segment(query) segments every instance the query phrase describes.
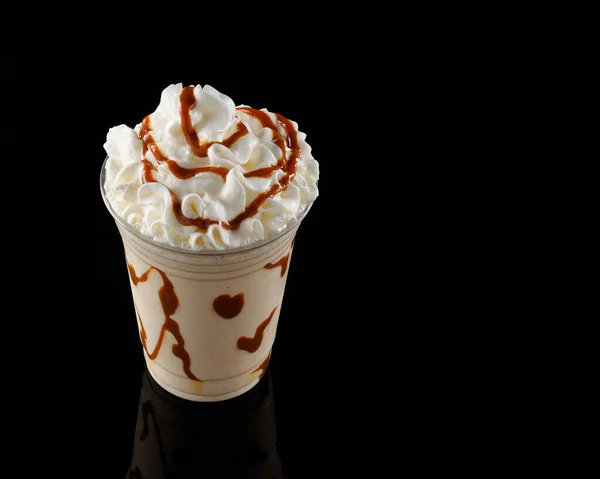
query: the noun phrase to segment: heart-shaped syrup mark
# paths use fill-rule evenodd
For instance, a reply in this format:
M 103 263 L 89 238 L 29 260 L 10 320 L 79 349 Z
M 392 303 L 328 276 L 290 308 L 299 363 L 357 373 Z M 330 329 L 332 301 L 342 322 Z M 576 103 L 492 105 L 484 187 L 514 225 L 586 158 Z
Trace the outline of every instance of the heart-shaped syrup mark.
M 244 305 L 244 293 L 240 293 L 232 297 L 232 296 L 225 294 L 218 297 L 214 300 L 213 305 L 214 310 L 224 319 L 231 319 L 238 315 L 241 311 Z

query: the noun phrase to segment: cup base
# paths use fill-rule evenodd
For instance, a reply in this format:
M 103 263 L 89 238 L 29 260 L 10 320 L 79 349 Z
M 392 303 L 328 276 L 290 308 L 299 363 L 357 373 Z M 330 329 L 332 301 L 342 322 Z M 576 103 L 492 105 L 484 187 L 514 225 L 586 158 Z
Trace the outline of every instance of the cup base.
M 235 391 L 224 394 L 210 396 L 200 395 L 196 395 L 177 390 L 161 381 L 153 372 L 150 368 L 147 368 L 152 377 L 156 382 L 160 386 L 168 392 L 180 398 L 197 402 L 215 402 L 227 400 L 241 395 L 248 391 L 258 384 L 261 378 L 258 378 L 249 384 Z
M 144 350 L 144 355 L 147 368 L 152 377 L 163 389 L 176 396 L 187 400 L 199 402 L 215 402 L 227 400 L 241 395 L 253 388 L 259 381 L 264 373 L 263 365 L 266 369 L 270 353 L 257 364 L 242 374 L 221 380 L 214 380 L 198 381 L 176 375 L 162 367 L 157 361 L 151 360 Z

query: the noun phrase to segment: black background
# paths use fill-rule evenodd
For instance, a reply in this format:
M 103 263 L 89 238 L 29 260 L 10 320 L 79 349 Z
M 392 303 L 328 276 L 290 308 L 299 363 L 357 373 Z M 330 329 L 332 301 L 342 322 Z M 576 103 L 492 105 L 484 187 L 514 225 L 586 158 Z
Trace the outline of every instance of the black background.
M 42 270 L 51 279 L 28 306 L 43 311 L 32 335 L 31 322 L 6 320 L 6 328 L 21 328 L 13 337 L 39 339 L 41 353 L 32 374 L 8 362 L 5 371 L 26 380 L 23 389 L 41 394 L 14 394 L 16 401 L 34 397 L 22 443 L 33 444 L 33 456 L 59 442 L 59 475 L 74 471 L 81 477 L 122 478 L 127 469 L 133 443 L 143 361 L 120 238 L 100 196 L 99 175 L 105 153 L 102 147 L 109 127 L 124 123 L 132 127 L 157 107 L 162 89 L 170 83 L 209 84 L 239 103 L 278 112 L 299 123 L 321 168 L 320 196 L 299 230 L 271 363 L 282 457 L 288 477 L 389 477 L 390 469 L 416 463 L 420 469 L 452 463 L 460 470 L 488 443 L 481 441 L 499 407 L 472 414 L 501 389 L 494 381 L 505 380 L 484 362 L 494 336 L 512 331 L 500 314 L 514 292 L 516 266 L 507 279 L 489 278 L 504 267 L 494 263 L 507 245 L 491 243 L 502 228 L 481 226 L 496 214 L 488 206 L 485 190 L 501 168 L 500 148 L 511 135 L 509 122 L 498 127 L 496 95 L 504 86 L 491 84 L 497 68 L 480 71 L 486 48 L 475 53 L 453 43 L 454 33 L 437 34 L 429 28 L 402 29 L 414 19 L 359 6 L 353 19 L 316 16 L 298 29 L 290 24 L 284 34 L 266 22 L 253 23 L 230 34 L 238 46 L 223 48 L 214 37 L 188 39 L 174 35 L 146 38 L 139 22 L 117 22 L 121 12 L 105 9 L 111 18 L 99 33 L 67 35 L 60 46 L 40 40 L 32 53 L 9 47 L 7 103 L 19 119 L 8 123 L 5 135 L 22 163 L 4 163 L 30 173 L 28 180 L 38 180 L 39 193 L 24 210 L 29 195 L 9 196 L 5 201 L 24 201 L 13 224 L 22 224 L 24 212 L 28 228 L 18 240 L 34 250 L 28 272 Z M 66 420 L 76 423 L 76 431 L 57 441 Z M 17 277 L 16 291 L 30 291 L 30 277 Z M 20 305 L 8 288 L 7 307 Z M 49 163 L 67 174 L 52 176 L 54 169 L 39 167 Z M 470 450 L 456 438 L 466 430 Z M 54 427 L 36 427 L 45 418 L 53 419 Z M 94 264 L 84 262 L 93 246 Z M 487 379 L 494 384 L 486 390 L 478 387 Z M 464 425 L 469 418 L 478 424 L 474 429 Z M 66 181 L 55 189 L 55 176 Z M 500 362 L 511 351 L 493 356 Z M 90 210 L 94 211 L 94 227 L 89 224 Z M 217 17 L 203 16 L 206 25 Z M 500 202 L 512 192 L 500 192 Z
M 245 62 L 225 61 L 222 52 L 187 50 L 173 38 L 180 56 L 163 55 L 144 42 L 131 46 L 103 44 L 97 51 L 78 53 L 70 41 L 68 55 L 56 56 L 55 71 L 47 71 L 46 80 L 60 85 L 47 100 L 43 83 L 25 69 L 36 66 L 29 57 L 19 56 L 14 65 L 15 94 L 7 100 L 15 103 L 24 120 L 8 125 L 17 153 L 34 151 L 25 164 L 43 194 L 32 196 L 28 212 L 44 230 L 35 240 L 31 269 L 41 266 L 51 280 L 32 304 L 50 319 L 36 323 L 33 336 L 28 321 L 9 321 L 6 326 L 22 328 L 16 337 L 37 339 L 45 381 L 43 402 L 32 405 L 30 420 L 50 419 L 54 426 L 43 429 L 43 444 L 60 444 L 59 471 L 80 471 L 85 477 L 122 478 L 128 467 L 133 447 L 143 361 L 121 240 L 100 195 L 99 176 L 105 153 L 103 147 L 109 127 L 124 123 L 132 128 L 157 107 L 161 91 L 171 83 L 210 84 L 236 102 L 280 113 L 298 123 L 320 165 L 319 196 L 298 232 L 271 363 L 281 459 L 288 477 L 384 477 L 403 460 L 433 467 L 455 441 L 453 421 L 462 421 L 456 410 L 473 407 L 479 396 L 463 399 L 463 386 L 484 376 L 463 377 L 473 359 L 464 343 L 484 349 L 488 343 L 478 319 L 475 328 L 467 320 L 497 309 L 499 300 L 485 302 L 488 286 L 482 273 L 493 252 L 476 249 L 487 234 L 476 227 L 484 213 L 468 217 L 469 189 L 456 186 L 470 181 L 461 155 L 483 154 L 467 142 L 461 109 L 447 99 L 462 100 L 443 79 L 452 75 L 455 64 L 438 62 L 412 46 L 396 49 L 390 40 L 367 44 L 362 33 L 353 34 L 339 39 L 333 34 L 307 51 L 305 42 L 258 41 L 238 56 Z M 38 167 L 49 162 L 65 171 L 63 187 L 55 189 L 47 170 Z M 32 111 L 46 113 L 43 129 L 26 128 Z M 72 422 L 76 430 L 58 442 L 53 434 Z M 64 411 L 48 415 L 49 404 Z M 22 278 L 21 287 L 28 288 L 30 278 Z M 478 269 L 470 268 L 474 253 Z M 271 43 L 283 48 L 271 53 Z M 467 236 L 465 222 L 474 228 Z
M 98 177 L 105 154 L 102 146 L 109 128 L 122 123 L 132 127 L 157 108 L 162 90 L 170 83 L 208 84 L 232 98 L 236 103 L 277 112 L 297 122 L 320 165 L 319 196 L 298 232 L 270 367 L 273 378 L 279 440 L 278 449 L 288 478 L 323 477 L 349 466 L 347 454 L 358 451 L 353 463 L 358 464 L 367 452 L 363 444 L 373 442 L 357 431 L 370 423 L 370 394 L 388 387 L 379 380 L 375 323 L 394 319 L 392 305 L 399 300 L 388 292 L 397 280 L 384 275 L 398 251 L 384 251 L 380 239 L 393 240 L 398 232 L 385 224 L 369 225 L 366 215 L 389 216 L 391 209 L 378 192 L 384 179 L 361 161 L 361 156 L 391 154 L 373 147 L 365 140 L 377 125 L 363 120 L 369 114 L 368 97 L 377 94 L 342 74 L 336 74 L 333 63 L 326 70 L 310 74 L 291 68 L 271 78 L 218 74 L 200 69 L 176 73 L 147 75 L 141 83 L 135 75 L 123 76 L 114 71 L 93 91 L 100 106 L 90 127 L 88 160 L 93 164 L 90 187 L 98 190 L 93 199 L 96 212 L 95 237 L 95 272 L 97 297 L 92 298 L 96 314 L 106 326 L 105 334 L 90 336 L 96 350 L 107 350 L 97 362 L 96 377 L 99 383 L 112 384 L 106 399 L 102 426 L 111 438 L 99 463 L 106 470 L 105 477 L 123 477 L 129 465 L 138 405 L 143 360 L 121 241 L 113 220 L 103 204 L 98 187 Z M 374 192 L 379 210 L 374 209 L 370 191 Z

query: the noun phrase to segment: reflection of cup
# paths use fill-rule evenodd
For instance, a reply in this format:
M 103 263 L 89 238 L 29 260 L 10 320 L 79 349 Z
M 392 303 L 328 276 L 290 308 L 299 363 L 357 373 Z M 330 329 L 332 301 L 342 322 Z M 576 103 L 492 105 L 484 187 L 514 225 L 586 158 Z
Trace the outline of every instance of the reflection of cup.
M 146 370 L 143 376 L 131 464 L 126 478 L 156 479 L 209 477 L 214 478 L 282 478 L 281 462 L 276 450 L 276 426 L 271 382 L 269 372 L 258 386 L 246 394 L 228 401 L 210 404 L 191 403 L 174 396 L 160 388 Z
M 104 186 L 105 168 L 103 164 L 101 176 L 101 191 L 107 207 L 113 216 L 123 240 L 140 335 L 147 366 L 154 379 L 169 392 L 183 398 L 198 401 L 219 401 L 238 396 L 256 385 L 267 367 L 280 313 L 287 273 L 296 230 L 310 206 L 305 209 L 296 222 L 277 235 L 244 247 L 221 251 L 193 252 L 154 242 L 123 221 L 113 210 L 105 195 Z

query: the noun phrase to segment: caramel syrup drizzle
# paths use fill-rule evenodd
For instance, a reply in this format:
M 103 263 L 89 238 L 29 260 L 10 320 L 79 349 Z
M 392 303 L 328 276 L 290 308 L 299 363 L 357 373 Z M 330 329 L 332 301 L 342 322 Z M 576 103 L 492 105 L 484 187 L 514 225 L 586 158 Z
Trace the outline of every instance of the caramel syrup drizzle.
M 259 377 L 260 380 L 263 377 L 266 372 L 269 362 L 271 355 L 271 351 L 269 351 L 269 353 L 267 357 L 251 374 L 252 374 L 260 370 L 261 370 Z
M 185 348 L 185 341 L 180 331 L 179 324 L 171 317 L 176 311 L 179 306 L 179 300 L 175 292 L 174 286 L 167 276 L 164 272 L 154 267 L 150 267 L 144 274 L 138 277 L 132 264 L 128 264 L 129 275 L 135 287 L 141 282 L 146 282 L 152 270 L 157 272 L 162 276 L 163 284 L 159 290 L 158 294 L 165 317 L 165 320 L 161 328 L 156 346 L 152 352 L 149 351 L 147 344 L 147 336 L 140 313 L 136 305 L 136 311 L 140 324 L 140 335 L 143 347 L 151 360 L 155 359 L 160 351 L 166 331 L 168 331 L 175 337 L 176 341 L 172 348 L 173 354 L 182 361 L 185 374 L 192 380 L 201 381 L 190 371 L 191 361 L 189 354 Z
M 283 277 L 284 276 L 287 269 L 290 255 L 290 253 L 289 253 L 283 257 L 276 262 L 274 263 L 270 263 L 264 266 L 264 269 L 274 269 L 280 267 L 281 267 L 281 277 Z
M 169 190 L 174 214 L 179 223 L 185 226 L 193 226 L 198 230 L 206 232 L 210 226 L 216 224 L 228 230 L 237 230 L 246 218 L 254 217 L 266 200 L 286 190 L 296 173 L 300 149 L 297 131 L 289 120 L 279 114 L 274 114 L 286 133 L 288 142 L 279 134 L 277 126 L 266 112 L 248 107 L 237 108 L 257 119 L 263 127 L 271 129 L 273 133 L 273 142 L 280 148 L 282 155 L 275 165 L 245 173 L 245 177 L 256 177 L 267 178 L 277 170 L 282 170 L 284 174 L 277 184 L 273 185 L 265 192 L 258 195 L 240 214 L 228 221 L 215 220 L 203 217 L 189 218 L 182 213 L 181 202 L 170 188 Z M 142 183 L 156 182 L 153 173 L 155 169 L 151 162 L 145 158 L 149 149 L 159 164 L 165 164 L 176 178 L 187 179 L 203 172 L 209 172 L 220 175 L 224 180 L 229 171 L 227 168 L 212 166 L 193 168 L 184 168 L 164 155 L 152 137 L 150 125 L 150 116 L 146 116 L 143 121 L 139 136 L 142 141 Z M 196 103 L 192 87 L 185 87 L 180 96 L 181 105 L 180 112 L 181 125 L 188 144 L 196 156 L 205 157 L 211 145 L 220 144 L 229 147 L 249 132 L 242 122 L 238 123 L 237 131 L 228 138 L 220 142 L 208 142 L 202 143 L 192 125 L 190 111 Z M 289 157 L 286 157 L 286 144 L 291 150 Z
M 262 343 L 264 335 L 264 331 L 271 321 L 277 308 L 276 306 L 272 311 L 268 318 L 263 321 L 259 325 L 256 329 L 254 337 L 250 338 L 245 336 L 240 337 L 237 341 L 237 345 L 238 349 L 253 353 L 257 351 Z

